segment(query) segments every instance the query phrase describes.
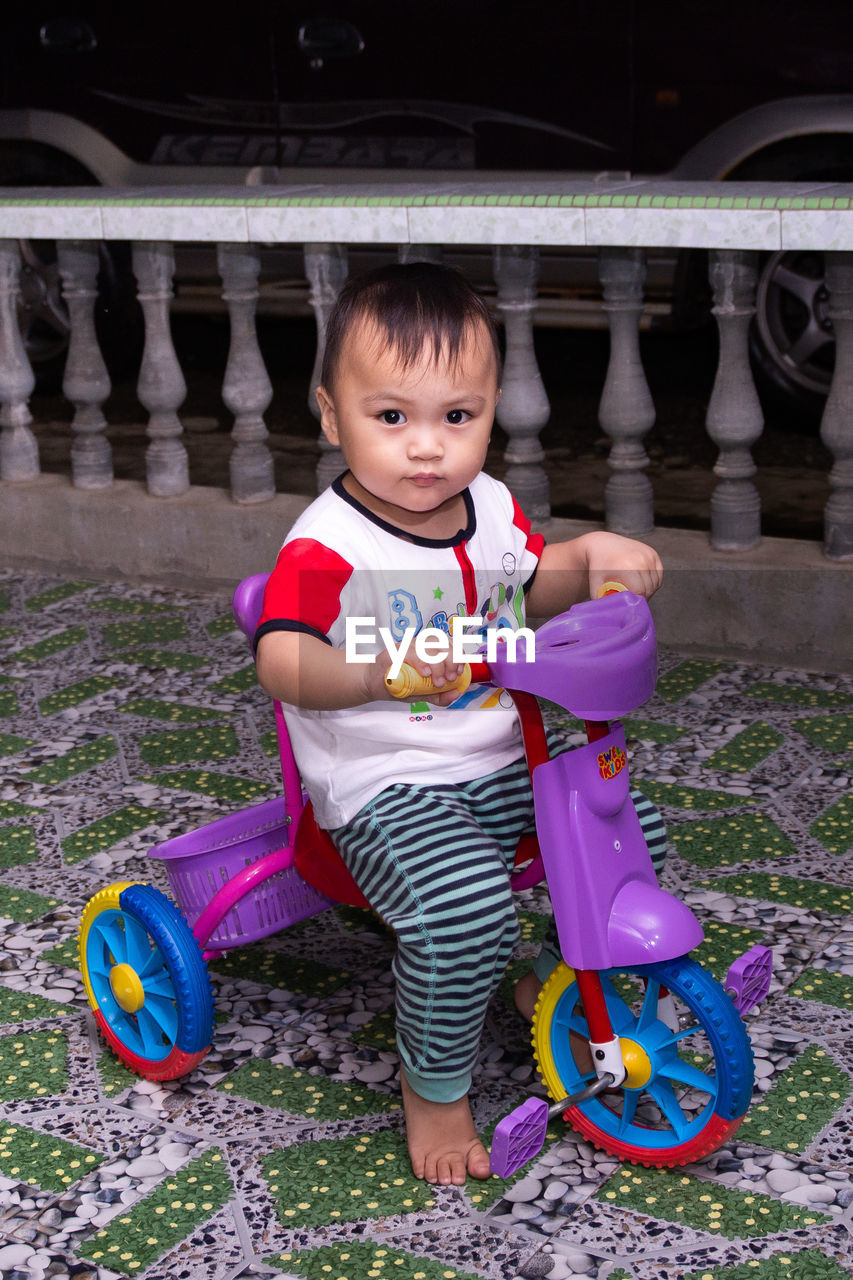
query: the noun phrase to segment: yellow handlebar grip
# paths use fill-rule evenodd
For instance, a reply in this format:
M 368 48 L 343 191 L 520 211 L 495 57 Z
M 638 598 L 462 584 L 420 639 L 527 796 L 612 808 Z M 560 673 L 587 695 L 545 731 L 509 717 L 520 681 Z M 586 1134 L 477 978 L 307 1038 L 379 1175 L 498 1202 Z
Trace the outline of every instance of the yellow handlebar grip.
M 396 677 L 386 676 L 385 683 L 393 697 L 403 700 L 418 696 L 423 696 L 457 690 L 461 695 L 471 684 L 471 668 L 467 663 L 454 681 L 449 681 L 438 689 L 429 677 L 423 677 L 414 668 L 404 663 Z
M 597 594 L 598 599 L 610 594 L 627 590 L 627 588 L 623 583 L 614 580 L 610 581 L 605 581 L 600 587 Z

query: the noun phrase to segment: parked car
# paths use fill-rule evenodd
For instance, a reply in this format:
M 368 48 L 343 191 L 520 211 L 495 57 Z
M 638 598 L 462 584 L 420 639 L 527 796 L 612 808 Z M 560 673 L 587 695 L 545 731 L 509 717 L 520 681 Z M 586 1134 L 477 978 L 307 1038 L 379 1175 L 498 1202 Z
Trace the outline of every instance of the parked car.
M 297 5 L 288 0 L 247 0 L 238 7 L 150 0 L 142 7 L 68 0 L 37 0 L 31 5 L 7 6 L 0 22 L 0 181 L 5 186 L 349 183 L 478 175 L 592 175 L 603 170 L 680 178 L 847 181 L 853 174 L 853 10 L 835 0 L 652 0 L 526 0 L 469 0 L 465 3 L 358 0 Z M 766 384 L 806 400 L 825 394 L 832 371 L 833 345 L 820 253 L 780 253 L 764 259 L 753 336 L 753 356 Z M 576 249 L 543 252 L 539 324 L 602 325 L 595 256 Z M 53 359 L 66 345 L 67 323 L 51 244 L 26 243 L 22 321 L 33 361 Z M 680 326 L 708 313 L 702 255 L 672 253 L 651 256 L 644 324 Z M 265 256 L 260 311 L 289 314 L 308 312 L 307 288 L 298 252 L 273 250 Z M 179 252 L 177 309 L 223 308 L 210 246 L 183 246 Z M 103 282 L 107 294 L 127 292 L 127 263 L 105 254 Z M 491 287 L 488 253 L 472 249 L 465 264 L 486 291 Z M 368 250 L 352 255 L 355 267 L 376 257 Z

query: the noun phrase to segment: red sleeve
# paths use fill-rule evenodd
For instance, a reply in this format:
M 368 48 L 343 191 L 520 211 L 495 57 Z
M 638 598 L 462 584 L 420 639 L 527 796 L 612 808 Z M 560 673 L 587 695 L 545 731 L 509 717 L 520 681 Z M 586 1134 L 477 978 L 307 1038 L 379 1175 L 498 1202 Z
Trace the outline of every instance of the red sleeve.
M 539 559 L 546 543 L 544 537 L 541 533 L 531 534 L 531 522 L 525 515 L 513 495 L 512 499 L 513 507 L 513 525 L 521 531 L 526 538 L 525 549 L 529 551 Z
M 340 596 L 353 571 L 353 567 L 336 552 L 313 539 L 303 538 L 287 543 L 282 549 L 266 586 L 262 612 L 254 639 L 255 647 L 262 635 L 273 630 L 307 631 L 328 642 L 328 632 L 341 611 Z

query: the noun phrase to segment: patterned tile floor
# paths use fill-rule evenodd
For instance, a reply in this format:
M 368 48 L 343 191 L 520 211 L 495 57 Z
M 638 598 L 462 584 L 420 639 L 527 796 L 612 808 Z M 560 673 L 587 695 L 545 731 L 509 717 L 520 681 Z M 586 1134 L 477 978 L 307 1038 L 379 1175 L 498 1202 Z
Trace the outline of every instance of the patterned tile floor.
M 638 1169 L 594 1149 L 555 1121 L 541 1157 L 509 1181 L 438 1190 L 411 1178 L 402 1137 L 391 1023 L 390 941 L 365 913 L 338 908 L 213 965 L 217 1025 L 212 1053 L 184 1082 L 158 1085 L 133 1077 L 104 1050 L 86 1007 L 74 949 L 78 920 L 89 895 L 112 880 L 141 878 L 162 886 L 161 866 L 145 859 L 147 846 L 278 792 L 271 714 L 222 597 L 0 573 L 0 1273 L 12 1280 L 65 1277 L 223 1278 L 263 1274 L 319 1280 L 609 1277 L 613 1280 L 840 1278 L 853 1272 L 853 683 L 833 677 L 663 655 L 659 692 L 629 724 L 635 776 L 666 814 L 673 840 L 666 885 L 689 901 L 707 927 L 701 957 L 719 977 L 735 954 L 760 938 L 774 949 L 772 994 L 750 1022 L 758 1078 L 754 1106 L 731 1144 L 702 1162 L 673 1172 Z M 502 997 L 490 1009 L 474 1095 L 477 1119 L 485 1131 L 535 1084 L 525 1033 Z M 521 960 L 534 950 L 545 904 L 538 890 L 523 898 Z

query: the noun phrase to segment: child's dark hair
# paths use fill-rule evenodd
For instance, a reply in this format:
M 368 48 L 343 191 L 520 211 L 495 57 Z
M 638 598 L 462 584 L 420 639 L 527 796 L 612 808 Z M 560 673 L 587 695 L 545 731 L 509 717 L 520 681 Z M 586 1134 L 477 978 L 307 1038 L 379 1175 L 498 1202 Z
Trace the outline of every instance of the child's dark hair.
M 321 384 L 331 392 L 346 336 L 354 326 L 365 320 L 373 323 L 387 348 L 395 351 L 404 369 L 416 363 L 426 347 L 431 346 L 436 362 L 445 355 L 454 364 L 470 331 L 482 325 L 493 348 L 499 379 L 502 362 L 497 330 L 485 303 L 460 272 L 452 268 L 425 262 L 385 265 L 347 281 L 329 317 L 321 376 Z

